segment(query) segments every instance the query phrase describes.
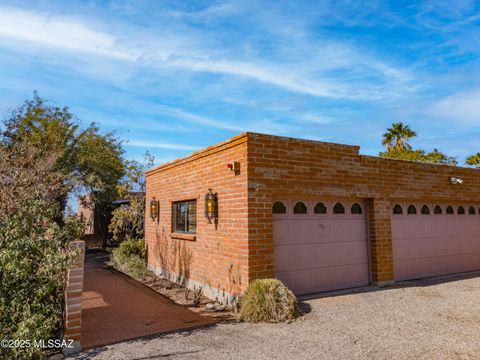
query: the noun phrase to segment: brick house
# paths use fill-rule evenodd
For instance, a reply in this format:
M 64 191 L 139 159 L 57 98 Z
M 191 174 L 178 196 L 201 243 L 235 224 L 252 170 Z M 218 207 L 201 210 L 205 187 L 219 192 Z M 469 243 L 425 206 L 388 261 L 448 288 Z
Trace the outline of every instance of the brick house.
M 397 281 L 480 269 L 480 170 L 442 165 L 436 165 L 360 155 L 358 146 L 354 146 L 250 133 L 244 133 L 223 142 L 147 171 L 146 198 L 147 202 L 146 237 L 149 269 L 191 287 L 200 285 L 207 296 L 227 302 L 244 291 L 253 278 L 278 277 L 299 295 L 373 284 L 380 286 Z M 210 188 L 218 195 L 218 220 L 209 223 L 205 216 L 205 196 Z M 159 216 L 152 221 L 148 203 L 154 198 L 159 203 Z

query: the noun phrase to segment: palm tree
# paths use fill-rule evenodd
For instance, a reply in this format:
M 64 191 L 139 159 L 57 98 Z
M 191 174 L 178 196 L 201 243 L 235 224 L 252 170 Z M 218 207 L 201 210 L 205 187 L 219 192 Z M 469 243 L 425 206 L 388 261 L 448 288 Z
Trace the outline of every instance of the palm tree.
M 387 128 L 387 132 L 383 136 L 382 145 L 386 146 L 387 150 L 395 149 L 400 150 L 410 150 L 411 146 L 407 143 L 411 138 L 417 136 L 416 132 L 410 129 L 408 125 L 404 125 L 401 121 L 397 123 L 393 123 L 391 128 Z
M 476 167 L 480 167 L 480 152 L 479 152 L 475 154 L 470 156 L 466 159 L 466 164 L 475 166 Z

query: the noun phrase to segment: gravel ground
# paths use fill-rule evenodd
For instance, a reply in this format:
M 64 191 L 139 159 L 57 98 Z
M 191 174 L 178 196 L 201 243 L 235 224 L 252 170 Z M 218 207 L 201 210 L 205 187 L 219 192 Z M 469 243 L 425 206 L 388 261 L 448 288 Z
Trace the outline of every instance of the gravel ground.
M 341 293 L 304 301 L 303 305 L 311 311 L 292 324 L 262 324 L 226 323 L 194 331 L 165 335 L 150 339 L 136 340 L 96 349 L 79 354 L 72 359 L 230 359 L 440 359 L 480 359 L 480 273 L 467 277 L 451 277 L 404 283 L 380 290 L 366 288 L 353 292 Z

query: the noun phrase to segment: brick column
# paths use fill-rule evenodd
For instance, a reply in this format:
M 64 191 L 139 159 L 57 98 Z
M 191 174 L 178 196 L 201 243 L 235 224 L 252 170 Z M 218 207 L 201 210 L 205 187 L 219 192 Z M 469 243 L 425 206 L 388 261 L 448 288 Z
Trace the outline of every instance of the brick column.
M 72 266 L 69 270 L 67 276 L 66 291 L 65 300 L 66 304 L 65 309 L 65 329 L 64 338 L 67 340 L 73 340 L 73 348 L 64 348 L 64 354 L 67 355 L 81 351 L 81 323 L 82 309 L 81 304 L 83 287 L 84 273 L 85 241 L 75 241 L 70 244 L 73 250 L 79 249 L 79 253 Z
M 375 198 L 368 201 L 369 209 L 369 225 L 370 247 L 371 271 L 373 284 L 380 286 L 394 283 L 393 263 L 392 242 L 391 215 L 391 209 L 390 202 L 386 199 Z

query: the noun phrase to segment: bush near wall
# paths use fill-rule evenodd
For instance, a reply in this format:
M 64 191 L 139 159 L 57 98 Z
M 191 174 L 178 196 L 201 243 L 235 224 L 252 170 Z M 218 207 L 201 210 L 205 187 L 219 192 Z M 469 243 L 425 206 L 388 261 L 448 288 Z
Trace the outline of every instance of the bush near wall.
M 15 340 L 41 340 L 58 339 L 62 338 L 66 272 L 75 254 L 69 246 L 70 242 L 79 238 L 83 230 L 82 224 L 74 218 L 61 227 L 51 220 L 56 214 L 54 209 L 41 200 L 32 199 L 20 204 L 18 211 L 7 216 L 0 214 L 0 339 Z M 47 350 L 33 347 L 0 347 L 0 359 L 29 359 L 39 357 Z
M 146 266 L 147 266 L 145 258 L 146 257 L 145 244 L 143 239 L 138 240 L 128 239 L 120 243 L 119 247 L 112 252 L 112 259 L 115 267 L 135 278 L 139 279 L 144 277 L 147 271 Z
M 274 279 L 260 279 L 252 282 L 245 293 L 240 300 L 239 318 L 241 321 L 254 322 L 267 322 L 271 323 L 288 322 L 293 320 L 300 315 L 298 304 L 296 297 L 280 280 Z

